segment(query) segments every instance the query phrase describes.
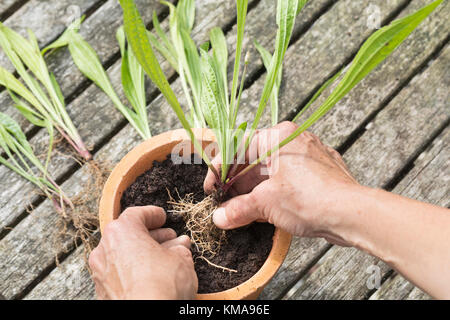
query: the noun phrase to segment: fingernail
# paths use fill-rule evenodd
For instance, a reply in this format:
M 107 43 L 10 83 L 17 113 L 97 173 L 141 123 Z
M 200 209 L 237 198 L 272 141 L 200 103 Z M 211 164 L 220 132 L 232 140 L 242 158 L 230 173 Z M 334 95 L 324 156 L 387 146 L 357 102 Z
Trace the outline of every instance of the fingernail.
M 215 210 L 213 216 L 213 221 L 216 226 L 220 228 L 225 228 L 229 225 L 229 221 L 228 220 L 225 212 L 225 208 L 219 208 Z

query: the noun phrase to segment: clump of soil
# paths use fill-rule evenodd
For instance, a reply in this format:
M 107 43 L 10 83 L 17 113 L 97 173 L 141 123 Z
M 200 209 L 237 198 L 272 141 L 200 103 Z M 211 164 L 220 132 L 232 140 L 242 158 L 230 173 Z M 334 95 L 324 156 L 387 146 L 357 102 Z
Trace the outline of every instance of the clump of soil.
M 272 225 L 264 223 L 255 223 L 245 227 L 225 232 L 225 239 L 214 255 L 207 256 L 197 251 L 194 244 L 191 249 L 199 282 L 199 293 L 211 293 L 226 290 L 241 284 L 252 276 L 261 268 L 268 256 L 272 247 L 272 238 L 275 230 Z M 198 162 L 193 154 L 191 164 L 175 164 L 170 160 L 170 156 L 163 162 L 154 162 L 152 168 L 139 177 L 124 193 L 121 200 L 122 211 L 129 207 L 136 206 L 154 205 L 164 208 L 167 213 L 167 221 L 165 227 L 173 228 L 179 235 L 185 234 L 191 236 L 182 217 L 170 213 L 172 207 L 169 203 L 172 197 L 176 199 L 185 199 L 189 194 L 193 201 L 200 202 L 207 196 L 203 190 L 203 183 L 208 167 L 204 164 L 193 164 Z M 230 272 L 214 266 L 209 263 L 233 270 L 238 272 Z M 201 257 L 207 258 L 208 262 Z

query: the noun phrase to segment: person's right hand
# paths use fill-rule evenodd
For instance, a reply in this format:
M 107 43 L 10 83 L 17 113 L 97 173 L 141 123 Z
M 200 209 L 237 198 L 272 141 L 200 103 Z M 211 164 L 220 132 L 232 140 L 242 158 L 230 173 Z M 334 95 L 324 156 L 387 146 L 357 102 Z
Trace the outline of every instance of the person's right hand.
M 246 225 L 254 221 L 266 221 L 291 233 L 298 236 L 315 237 L 324 237 L 331 242 L 343 245 L 348 245 L 341 236 L 333 232 L 333 227 L 343 220 L 342 214 L 347 210 L 339 210 L 344 202 L 348 202 L 348 196 L 354 197 L 360 186 L 352 176 L 338 152 L 322 143 L 316 136 L 308 132 L 304 132 L 272 156 L 266 164 L 257 166 L 241 177 L 233 184 L 230 194 L 235 197 L 221 205 L 214 213 L 213 220 L 218 227 L 224 229 L 231 229 Z M 298 127 L 291 122 L 284 122 L 272 128 L 256 132 L 251 144 L 257 144 L 258 156 L 265 153 L 293 132 Z M 214 175 L 209 169 L 204 185 L 205 191 L 209 193 L 213 191 L 216 180 Z M 220 157 L 216 157 L 213 161 L 214 167 L 219 168 Z M 278 139 L 274 139 L 273 130 L 278 130 Z M 270 175 L 261 175 L 261 169 L 266 170 Z M 250 157 L 247 162 L 255 160 Z

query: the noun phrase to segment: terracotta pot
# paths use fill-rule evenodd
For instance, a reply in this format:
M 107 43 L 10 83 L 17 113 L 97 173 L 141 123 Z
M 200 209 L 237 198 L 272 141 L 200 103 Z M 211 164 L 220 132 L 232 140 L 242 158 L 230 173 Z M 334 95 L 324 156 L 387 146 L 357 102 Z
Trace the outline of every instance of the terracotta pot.
M 184 129 L 180 129 L 161 134 L 150 139 L 142 143 L 129 152 L 117 165 L 112 172 L 105 185 L 103 191 L 99 211 L 100 227 L 102 232 L 107 224 L 115 219 L 117 219 L 121 211 L 120 200 L 124 191 L 141 175 L 145 172 L 150 169 L 154 160 L 163 161 L 176 145 L 183 143 L 190 147 L 194 150 L 187 134 Z M 271 279 L 281 265 L 287 254 L 291 241 L 291 235 L 277 228 L 273 237 L 273 246 L 267 260 L 258 272 L 248 280 L 238 286 L 222 292 L 207 294 L 198 294 L 196 299 L 215 299 L 219 300 L 228 299 L 234 300 L 249 299 L 256 299 L 259 295 L 264 287 Z M 196 129 L 194 132 L 198 140 L 202 142 L 204 148 L 215 142 L 215 137 L 211 130 L 207 129 Z

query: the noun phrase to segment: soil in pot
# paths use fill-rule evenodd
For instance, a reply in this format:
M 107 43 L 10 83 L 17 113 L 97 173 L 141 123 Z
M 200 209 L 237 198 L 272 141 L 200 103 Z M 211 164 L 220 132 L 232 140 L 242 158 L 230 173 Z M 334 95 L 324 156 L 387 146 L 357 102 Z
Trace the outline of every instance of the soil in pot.
M 231 272 L 212 266 L 201 258 L 194 245 L 191 248 L 193 255 L 196 270 L 199 281 L 199 293 L 212 293 L 227 290 L 244 282 L 254 275 L 262 266 L 269 255 L 273 241 L 274 227 L 266 223 L 254 223 L 249 226 L 234 230 L 226 231 L 226 239 L 214 257 L 207 257 L 213 264 L 238 271 Z M 182 198 L 191 193 L 196 201 L 200 201 L 206 196 L 203 191 L 203 182 L 207 172 L 207 166 L 203 164 L 194 164 L 195 155 L 193 154 L 191 164 L 174 164 L 170 158 L 162 162 L 155 161 L 152 168 L 140 176 L 124 193 L 121 200 L 122 211 L 129 207 L 136 206 L 153 205 L 162 207 L 169 213 L 171 207 L 167 202 L 171 199 L 168 192 L 172 195 L 178 195 Z M 177 216 L 168 213 L 166 227 L 174 228 L 178 235 L 186 234 L 189 236 L 184 220 Z

